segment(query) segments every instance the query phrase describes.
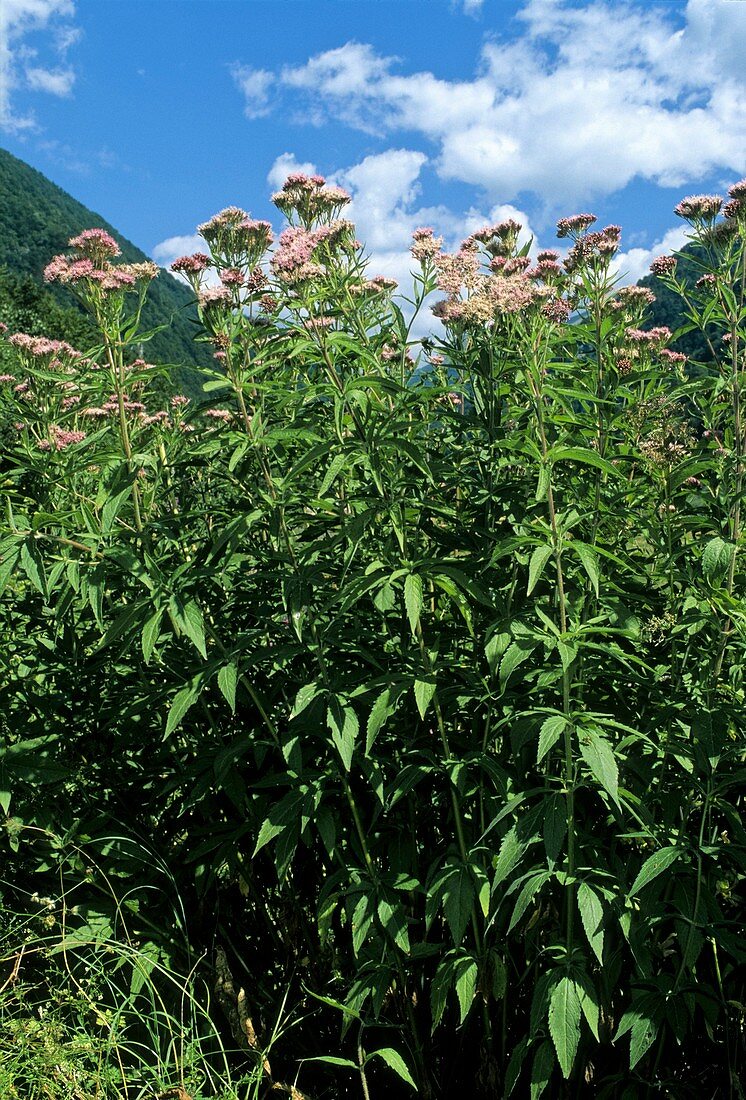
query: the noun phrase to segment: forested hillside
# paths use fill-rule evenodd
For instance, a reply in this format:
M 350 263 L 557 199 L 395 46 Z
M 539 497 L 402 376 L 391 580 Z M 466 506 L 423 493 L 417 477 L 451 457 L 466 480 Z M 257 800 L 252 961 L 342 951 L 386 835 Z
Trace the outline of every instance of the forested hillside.
M 7 269 L 0 277 L 0 319 L 15 327 L 14 313 L 28 314 L 29 309 L 43 321 L 44 331 L 72 341 L 84 337 L 90 326 L 72 293 L 64 287 L 45 288 L 42 283 L 42 273 L 51 256 L 65 250 L 71 237 L 92 226 L 101 226 L 119 241 L 124 262 L 140 262 L 148 258 L 104 219 L 77 201 L 39 172 L 0 148 L 0 270 Z M 197 378 L 188 370 L 213 364 L 211 351 L 193 340 L 196 318 L 191 291 L 163 270 L 152 286 L 143 315 L 144 330 L 167 326 L 147 343 L 143 353 L 149 360 L 178 365 L 177 382 L 193 390 L 198 388 Z

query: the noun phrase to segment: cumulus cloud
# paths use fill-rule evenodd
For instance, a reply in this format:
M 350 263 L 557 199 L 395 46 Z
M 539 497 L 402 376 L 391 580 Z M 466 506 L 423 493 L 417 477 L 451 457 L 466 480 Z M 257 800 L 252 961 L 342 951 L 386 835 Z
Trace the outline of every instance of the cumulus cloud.
M 275 81 L 275 77 L 271 72 L 234 63 L 230 71 L 235 83 L 244 96 L 244 112 L 247 118 L 253 119 L 263 117 L 270 113 L 270 91 Z
M 63 69 L 52 70 L 36 67 L 26 67 L 25 72 L 26 84 L 31 91 L 42 91 L 60 97 L 70 96 L 75 79 L 75 74 L 71 69 L 61 70 Z
M 688 242 L 688 229 L 684 226 L 678 226 L 670 229 L 649 248 L 636 247 L 620 253 L 614 258 L 613 269 L 619 276 L 621 283 L 625 285 L 635 283 L 640 279 L 650 273 L 650 264 L 657 256 L 670 254 L 679 250 Z
M 272 190 L 276 191 L 280 189 L 290 173 L 303 173 L 307 175 L 312 175 L 316 173 L 316 166 L 310 162 L 302 162 L 297 160 L 294 154 L 286 152 L 276 158 L 267 175 L 267 182 Z
M 688 0 L 685 6 L 643 4 L 635 0 L 593 0 L 579 5 L 569 0 L 526 0 L 517 17 L 518 36 L 486 41 L 471 80 L 442 79 L 430 70 L 404 74 L 399 59 L 380 55 L 368 43 L 350 42 L 310 57 L 304 64 L 284 67 L 275 74 L 279 105 L 304 112 L 309 122 L 336 121 L 375 135 L 419 134 L 429 149 L 428 158 L 441 178 L 476 185 L 494 198 L 514 199 L 530 191 L 551 211 L 621 189 L 637 177 L 664 186 L 680 186 L 719 171 L 741 174 L 746 170 L 746 116 L 742 109 L 746 88 L 742 58 L 746 55 L 746 4 L 717 0 Z
M 50 45 L 57 62 L 64 61 L 68 50 L 79 38 L 79 30 L 65 21 L 74 17 L 75 7 L 72 0 L 0 0 L 0 128 L 13 132 L 36 128 L 35 120 L 30 113 L 20 113 L 14 108 L 13 97 L 16 92 L 26 90 L 62 96 L 70 94 L 76 76 L 69 66 L 56 65 L 52 67 L 29 63 L 37 57 L 37 51 L 24 44 L 24 40 L 31 32 L 52 30 Z

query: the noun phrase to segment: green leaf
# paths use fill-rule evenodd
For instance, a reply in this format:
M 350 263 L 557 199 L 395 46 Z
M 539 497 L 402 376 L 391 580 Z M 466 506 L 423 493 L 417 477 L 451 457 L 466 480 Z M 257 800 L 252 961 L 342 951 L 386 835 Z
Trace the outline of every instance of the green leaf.
M 20 564 L 29 580 L 32 584 L 42 595 L 46 596 L 46 584 L 44 574 L 44 565 L 36 543 L 32 541 L 27 541 L 22 544 L 20 552 Z
M 500 666 L 499 677 L 501 686 L 505 685 L 512 672 L 522 663 L 526 661 L 531 655 L 535 647 L 533 643 L 526 644 L 522 639 L 520 644 L 516 642 L 512 642 L 503 656 Z
M 401 1055 L 394 1048 L 381 1048 L 370 1053 L 365 1060 L 366 1064 L 371 1059 L 375 1057 L 379 1057 L 391 1068 L 395 1071 L 400 1078 L 417 1091 L 417 1087 Z
M 233 661 L 220 669 L 218 673 L 218 685 L 232 712 L 235 714 L 236 708 L 237 668 Z
M 180 724 L 188 710 L 196 701 L 199 695 L 199 686 L 198 682 L 193 681 L 175 694 L 168 715 L 164 736 L 167 738 Z
M 374 703 L 368 719 L 366 731 L 366 754 L 369 754 L 380 731 L 394 710 L 401 691 L 387 687 L 379 694 Z
M 586 728 L 579 731 L 580 752 L 591 773 L 596 780 L 608 793 L 615 803 L 619 806 L 618 791 L 618 769 L 612 745 L 606 738 L 593 729 Z
M 570 1077 L 577 1052 L 580 1038 L 581 1007 L 578 987 L 574 979 L 564 974 L 555 987 L 551 995 L 548 1018 L 550 1034 L 552 1038 L 563 1075 L 566 1079 Z
M 203 617 L 200 609 L 194 600 L 183 602 L 180 596 L 172 596 L 169 602 L 169 609 L 176 624 L 190 640 L 203 658 L 207 658 Z
M 294 704 L 290 714 L 290 720 L 301 714 L 311 703 L 316 698 L 320 691 L 319 685 L 314 680 L 314 682 L 301 686 L 297 692 Z
M 460 1025 L 464 1022 L 473 1003 L 478 975 L 478 965 L 475 959 L 468 957 L 462 957 L 457 960 L 454 967 L 455 977 L 455 987 L 459 1003 L 460 1013 Z
M 573 540 L 567 544 L 572 551 L 577 554 L 594 589 L 596 596 L 599 594 L 599 579 L 600 575 L 598 561 L 598 556 L 593 547 L 582 542 Z
M 408 574 L 405 580 L 404 591 L 405 602 L 407 614 L 412 634 L 415 635 L 417 627 L 419 623 L 423 605 L 423 597 L 422 580 L 420 576 L 416 574 Z
M 355 744 L 359 731 L 359 723 L 354 708 L 336 698 L 327 709 L 327 723 L 331 732 L 333 741 L 342 759 L 346 771 L 350 770 Z
M 525 837 L 519 829 L 519 825 L 515 823 L 503 838 L 495 864 L 495 873 L 493 881 L 493 888 L 498 885 L 508 877 L 512 871 L 520 862 L 528 848 L 530 842 L 533 837 Z
M 583 926 L 590 945 L 599 962 L 603 965 L 603 957 L 604 935 L 601 925 L 604 915 L 602 903 L 597 893 L 588 883 L 583 882 L 578 886 L 577 899 Z
M 590 465 L 603 471 L 616 479 L 622 478 L 623 474 L 607 460 L 602 457 L 596 452 L 588 448 L 557 446 L 550 451 L 548 456 L 551 461 L 556 462 L 564 460 Z
M 710 540 L 705 547 L 702 557 L 702 569 L 705 577 L 710 585 L 719 586 L 729 569 L 734 547 L 719 537 Z
M 540 1100 L 551 1078 L 556 1062 L 554 1050 L 550 1041 L 545 1040 L 535 1054 L 532 1068 L 530 1086 L 530 1100 Z
M 552 869 L 560 855 L 567 828 L 567 808 L 564 798 L 558 794 L 554 794 L 550 798 L 546 807 L 543 826 L 543 837 L 548 864 Z
M 330 463 L 325 476 L 318 490 L 318 497 L 323 497 L 350 460 L 350 456 L 345 453 L 341 453 L 336 455 Z
M 468 867 L 461 865 L 447 880 L 443 897 L 443 911 L 448 924 L 456 947 L 460 945 L 471 917 L 474 901 L 474 883 Z
M 132 490 L 132 484 L 127 484 L 125 488 L 109 498 L 103 508 L 101 514 L 101 528 L 102 534 L 109 534 L 111 530 L 114 520 L 123 504 L 129 496 Z
M 303 1062 L 318 1062 L 343 1067 L 347 1067 L 358 1071 L 358 1066 L 355 1061 L 338 1056 L 327 1055 L 329 1056 L 313 1056 L 304 1058 Z
M 414 684 L 414 693 L 419 713 L 423 721 L 436 689 L 436 683 L 433 681 L 426 681 L 416 680 Z
M 637 893 L 657 876 L 674 863 L 682 854 L 681 848 L 674 846 L 662 848 L 646 859 L 632 885 L 629 892 L 630 897 Z
M 158 608 L 145 624 L 142 631 L 141 642 L 142 653 L 146 664 L 149 664 L 155 645 L 158 641 L 163 613 L 163 608 Z
M 539 764 L 559 739 L 567 724 L 567 719 L 561 715 L 554 715 L 549 717 L 543 722 L 540 733 L 537 755 L 537 764 Z
M 535 896 L 541 888 L 551 877 L 551 873 L 542 871 L 537 874 L 531 875 L 524 884 L 518 896 L 511 918 L 508 928 L 508 935 L 522 917 Z
M 546 564 L 552 555 L 553 551 L 552 547 L 544 545 L 535 548 L 530 559 L 527 595 L 530 595 L 537 583 Z

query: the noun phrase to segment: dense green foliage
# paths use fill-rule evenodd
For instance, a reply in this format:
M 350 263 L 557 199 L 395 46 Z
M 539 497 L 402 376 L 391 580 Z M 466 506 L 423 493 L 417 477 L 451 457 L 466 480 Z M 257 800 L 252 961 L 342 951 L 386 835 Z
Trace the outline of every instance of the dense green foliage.
M 746 455 L 741 386 L 746 360 L 746 181 L 722 221 L 714 201 L 686 205 L 707 278 L 687 289 L 669 263 L 665 276 L 719 356 L 691 373 L 662 329 L 644 330 L 646 290 L 615 287 L 608 268 L 620 240 L 615 226 L 595 234 L 584 215 L 559 223 L 573 245 L 563 264 L 546 252 L 531 271 L 514 222 L 484 229 L 446 256 L 429 230 L 416 233 L 414 298 L 404 313 L 387 279 L 369 279 L 341 191 L 300 175 L 274 198 L 290 223 L 269 261 L 270 227 L 231 207 L 202 228 L 208 255 L 186 259 L 206 336 L 221 358 L 201 407 L 179 397 L 158 409 L 158 370 L 135 361 L 145 278 L 119 282 L 107 235 L 82 238 L 68 266 L 93 256 L 96 274 L 74 282 L 101 334 L 95 363 L 68 348 L 7 334 L 17 367 L 2 392 L 3 429 L 13 440 L 4 469 L 5 526 L 1 549 L 0 793 L 13 869 L 2 884 L 6 928 L 1 979 L 15 1028 L 30 1027 L 29 1000 L 63 986 L 71 994 L 54 1019 L 69 1043 L 78 1032 L 86 965 L 98 976 L 107 951 L 117 980 L 96 980 L 91 1000 L 104 1021 L 95 1096 L 178 1086 L 191 1098 L 256 1096 L 275 1088 L 297 1097 L 408 1095 L 663 1097 L 742 1096 L 746 951 L 741 940 L 746 876 L 744 696 L 746 629 L 742 509 Z M 437 286 L 445 334 L 418 350 L 410 319 Z M 206 988 L 188 975 L 201 954 L 200 975 L 212 968 L 213 1003 L 173 1037 L 182 985 L 190 1004 L 206 1006 Z M 138 1001 L 143 957 L 152 997 L 153 1012 Z M 219 270 L 221 287 L 205 287 L 206 269 Z
M 0 267 L 7 266 L 10 276 L 28 276 L 40 284 L 43 270 L 53 255 L 64 251 L 70 238 L 91 225 L 102 226 L 116 238 L 126 262 L 141 262 L 148 258 L 99 216 L 88 209 L 31 167 L 0 148 Z M 144 350 L 146 358 L 187 368 L 179 372 L 180 383 L 191 392 L 198 392 L 200 382 L 196 369 L 212 365 L 211 354 L 201 345 L 194 342 L 196 316 L 188 289 L 163 271 L 152 289 L 143 313 L 143 327 L 148 330 L 163 329 L 154 334 Z M 38 303 L 54 317 L 47 334 L 52 335 L 60 316 L 49 298 L 53 298 L 71 326 L 57 337 L 74 342 L 78 325 L 74 316 L 80 313 L 79 304 L 66 288 L 56 287 Z M 7 295 L 14 299 L 15 284 L 5 281 L 0 289 L 0 312 Z

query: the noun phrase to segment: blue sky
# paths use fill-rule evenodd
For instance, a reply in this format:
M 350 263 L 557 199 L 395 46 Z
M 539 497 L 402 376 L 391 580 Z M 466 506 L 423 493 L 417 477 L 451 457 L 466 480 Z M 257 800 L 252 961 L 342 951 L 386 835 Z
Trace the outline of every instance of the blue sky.
M 684 193 L 718 190 L 746 174 L 746 0 L 0 0 L 0 142 L 106 218 L 162 264 L 195 246 L 194 226 L 230 203 L 280 223 L 268 195 L 295 166 L 311 166 L 353 191 L 353 216 L 380 272 L 405 277 L 409 236 L 418 225 L 431 224 L 453 245 L 479 225 L 517 212 L 542 247 L 553 246 L 556 217 L 587 209 L 625 228 L 623 264 L 631 280 L 644 273 L 652 256 L 684 242 L 672 208 Z

